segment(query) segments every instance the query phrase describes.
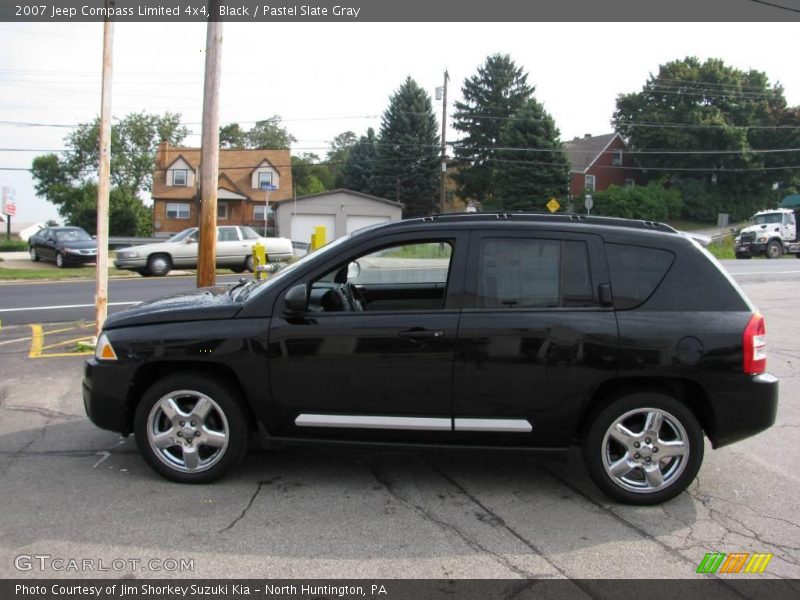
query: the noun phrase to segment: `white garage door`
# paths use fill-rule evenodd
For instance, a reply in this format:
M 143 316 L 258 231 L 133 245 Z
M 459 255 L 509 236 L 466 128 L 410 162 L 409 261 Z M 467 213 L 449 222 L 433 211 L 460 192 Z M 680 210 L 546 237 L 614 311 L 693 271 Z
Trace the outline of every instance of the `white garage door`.
M 390 217 L 386 216 L 360 216 L 354 215 L 347 217 L 346 226 L 346 233 L 350 233 L 367 226 L 388 222 Z
M 330 242 L 336 238 L 335 225 L 335 215 L 323 215 L 296 214 L 291 216 L 291 240 L 306 243 L 310 243 L 311 236 L 314 232 L 316 227 L 323 226 L 326 228 L 326 242 Z

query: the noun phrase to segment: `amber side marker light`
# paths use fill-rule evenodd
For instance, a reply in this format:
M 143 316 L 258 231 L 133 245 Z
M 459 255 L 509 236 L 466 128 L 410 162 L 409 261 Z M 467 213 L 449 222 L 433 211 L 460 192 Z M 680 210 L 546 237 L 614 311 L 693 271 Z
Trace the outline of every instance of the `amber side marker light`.
M 96 359 L 109 361 L 110 360 L 117 360 L 117 355 L 105 334 L 102 334 L 98 340 L 95 350 L 95 355 Z

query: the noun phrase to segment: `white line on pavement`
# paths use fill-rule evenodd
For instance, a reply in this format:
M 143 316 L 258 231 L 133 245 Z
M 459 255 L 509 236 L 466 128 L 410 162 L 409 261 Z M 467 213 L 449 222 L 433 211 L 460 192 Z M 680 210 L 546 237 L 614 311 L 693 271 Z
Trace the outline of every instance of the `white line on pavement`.
M 730 274 L 734 276 L 741 275 L 764 275 L 766 276 L 778 274 L 796 274 L 800 273 L 800 270 L 794 270 L 790 271 L 771 271 L 749 272 L 745 272 L 729 271 Z
M 26 337 L 24 338 L 19 338 L 17 339 L 0 342 L 0 346 L 17 342 L 30 340 L 32 339 L 30 337 Z
M 76 305 L 68 305 L 48 306 L 36 307 L 10 308 L 0 309 L 0 313 L 5 312 L 15 312 L 39 310 L 52 310 L 74 308 L 94 307 L 94 304 L 80 304 Z M 139 304 L 142 301 L 134 301 L 132 302 L 120 302 L 108 303 L 108 306 L 118 306 Z

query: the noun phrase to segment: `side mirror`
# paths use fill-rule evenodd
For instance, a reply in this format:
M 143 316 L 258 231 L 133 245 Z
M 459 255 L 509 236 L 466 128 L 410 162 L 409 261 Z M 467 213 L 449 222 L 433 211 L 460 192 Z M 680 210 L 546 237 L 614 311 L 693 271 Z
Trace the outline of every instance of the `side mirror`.
M 197 243 L 197 239 L 193 237 L 187 237 L 189 238 L 185 238 L 184 243 L 187 244 Z
M 601 306 L 610 307 L 614 305 L 612 290 L 610 284 L 605 283 L 598 286 L 599 299 Z
M 286 309 L 291 312 L 298 313 L 306 312 L 308 308 L 308 288 L 306 284 L 298 284 L 289 289 L 285 296 L 284 300 Z

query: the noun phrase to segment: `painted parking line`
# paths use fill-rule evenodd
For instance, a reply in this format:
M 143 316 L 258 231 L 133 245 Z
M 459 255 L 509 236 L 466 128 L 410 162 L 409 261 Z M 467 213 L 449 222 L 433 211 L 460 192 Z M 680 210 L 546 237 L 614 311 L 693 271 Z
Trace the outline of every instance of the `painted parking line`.
M 80 308 L 95 307 L 94 303 L 90 304 L 61 305 L 49 306 L 16 308 L 10 308 L 0 309 L 0 313 L 9 312 L 36 311 L 34 310 L 54 310 L 74 308 Z M 129 302 L 118 302 L 108 303 L 108 306 L 122 306 L 135 305 L 140 303 L 143 301 L 133 301 Z
M 64 352 L 53 352 L 50 350 L 65 349 L 70 346 L 76 347 L 79 342 L 91 342 L 91 336 L 83 336 L 59 341 L 45 345 L 45 336 L 48 334 L 52 335 L 58 333 L 62 333 L 86 327 L 88 325 L 79 325 L 75 327 L 55 330 L 46 333 L 41 324 L 31 324 L 31 344 L 29 354 L 29 358 L 39 358 L 70 357 L 94 354 L 92 350 L 86 351 Z

